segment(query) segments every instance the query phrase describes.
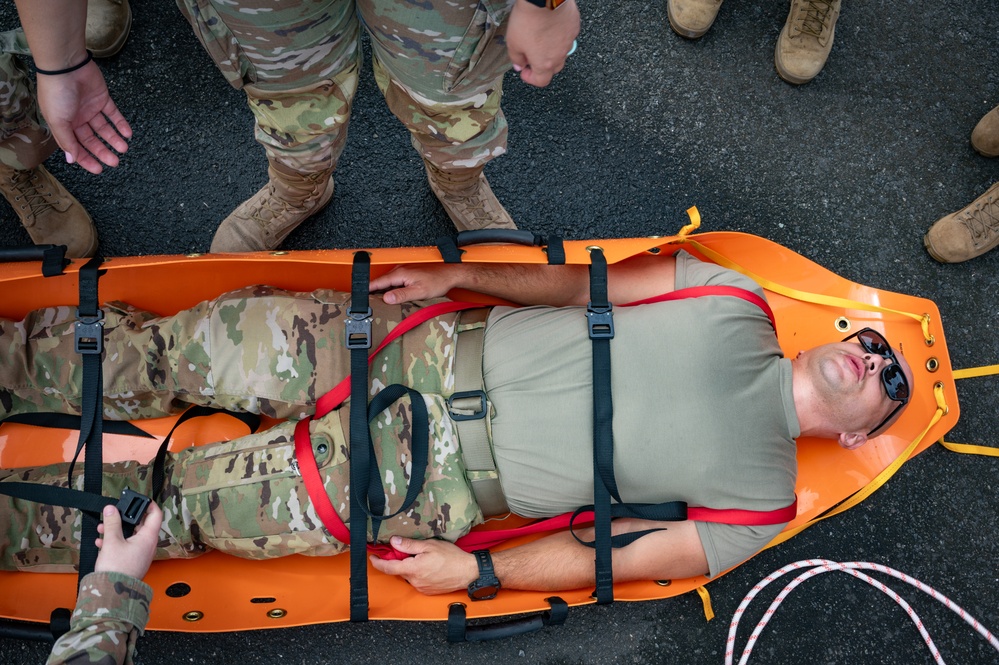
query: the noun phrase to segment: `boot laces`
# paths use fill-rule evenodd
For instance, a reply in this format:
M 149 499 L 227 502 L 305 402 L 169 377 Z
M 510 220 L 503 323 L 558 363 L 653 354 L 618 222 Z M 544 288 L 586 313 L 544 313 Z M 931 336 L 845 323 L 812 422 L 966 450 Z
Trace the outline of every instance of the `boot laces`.
M 259 194 L 247 202 L 247 208 L 240 215 L 252 220 L 265 230 L 269 232 L 275 221 L 287 215 L 291 221 L 304 212 L 303 207 L 296 206 L 280 196 L 274 183 L 270 182 L 267 187 L 266 193 Z M 322 174 L 310 174 L 306 177 L 314 187 L 307 192 L 307 196 L 303 198 L 303 202 L 311 206 L 318 198 L 320 191 L 315 187 L 322 178 Z
M 53 203 L 51 194 L 40 180 L 40 172 L 34 170 L 15 170 L 10 180 L 14 189 L 18 192 L 15 201 L 23 201 L 23 204 L 19 203 L 21 209 L 28 209 L 33 216 L 37 217 L 48 209 L 53 209 Z
M 806 0 L 796 3 L 797 13 L 793 22 L 794 27 L 801 33 L 821 39 L 824 31 L 829 30 L 832 11 L 833 0 Z
M 999 191 L 988 195 L 983 202 L 978 203 L 961 215 L 960 220 L 967 229 L 974 243 L 978 245 L 988 242 L 991 238 L 999 233 Z

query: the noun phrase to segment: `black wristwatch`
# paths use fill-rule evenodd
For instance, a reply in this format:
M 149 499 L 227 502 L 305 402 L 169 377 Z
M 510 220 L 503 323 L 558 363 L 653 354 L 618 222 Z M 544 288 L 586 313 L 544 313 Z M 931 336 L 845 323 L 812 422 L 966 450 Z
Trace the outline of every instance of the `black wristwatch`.
M 557 9 L 559 6 L 565 2 L 565 0 L 526 0 L 530 3 L 541 8 L 547 8 L 553 10 Z
M 490 554 L 488 550 L 476 550 L 471 553 L 476 557 L 479 573 L 479 577 L 468 586 L 468 595 L 471 600 L 475 601 L 492 599 L 497 595 L 501 587 L 500 581 L 495 574 Z

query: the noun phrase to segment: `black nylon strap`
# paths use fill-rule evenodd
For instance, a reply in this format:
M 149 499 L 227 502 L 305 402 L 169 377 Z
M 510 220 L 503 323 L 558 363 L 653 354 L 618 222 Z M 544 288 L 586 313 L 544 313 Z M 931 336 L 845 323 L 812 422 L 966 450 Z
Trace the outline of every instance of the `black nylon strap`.
M 81 416 L 48 412 L 37 412 L 12 415 L 0 420 L 0 425 L 7 424 L 21 424 L 39 427 L 58 429 L 81 430 Z M 102 431 L 106 433 L 147 438 L 153 438 L 151 434 L 144 431 L 128 421 L 103 420 Z
M 411 473 L 406 495 L 400 508 L 392 514 L 385 515 L 385 496 L 373 445 L 368 431 L 369 472 L 370 483 L 366 492 L 368 499 L 366 512 L 372 519 L 372 540 L 376 540 L 379 527 L 382 521 L 392 518 L 410 509 L 418 497 L 424 485 L 429 459 L 429 416 L 423 397 L 418 391 L 399 384 L 392 384 L 380 391 L 371 401 L 368 408 L 368 423 L 374 421 L 381 413 L 404 395 L 408 395 L 411 403 L 410 409 L 412 421 L 411 464 Z
M 235 418 L 245 424 L 251 433 L 256 431 L 260 423 L 260 416 L 256 414 L 230 411 L 204 406 L 192 406 L 179 416 L 159 447 L 153 463 L 152 476 L 152 498 L 157 504 L 161 502 L 165 488 L 165 459 L 173 435 L 180 425 L 194 418 L 222 413 Z
M 367 357 L 371 344 L 371 311 L 369 305 L 370 255 L 365 252 L 356 252 L 353 260 L 351 303 L 346 321 L 345 342 L 351 353 L 351 382 L 349 426 L 350 450 L 350 510 L 349 517 L 350 539 L 350 621 L 355 622 L 368 621 L 367 558 L 367 515 L 362 488 L 370 485 L 370 436 L 367 419 L 368 367 Z
M 103 260 L 98 256 L 88 261 L 79 271 L 79 289 L 80 295 L 75 340 L 77 351 L 81 353 L 83 366 L 81 426 L 77 449 L 77 456 L 82 448 L 86 448 L 84 463 L 84 491 L 100 496 L 103 488 L 103 459 L 102 448 L 103 414 L 102 408 L 103 392 L 102 366 L 103 348 L 103 313 L 99 306 L 98 281 L 102 271 L 98 270 Z M 96 545 L 98 519 L 84 511 L 82 518 L 79 571 L 78 581 L 94 570 L 98 551 Z M 69 473 L 69 486 L 72 487 L 72 463 Z
M 593 248 L 590 253 L 591 262 L 589 270 L 591 299 L 587 311 L 592 348 L 593 398 L 593 415 L 594 511 L 596 600 L 599 605 L 613 602 L 613 583 L 611 533 L 611 495 L 620 502 L 613 476 L 613 434 L 612 430 L 613 410 L 611 387 L 610 340 L 613 336 L 612 307 L 607 297 L 607 263 L 600 248 Z M 594 317 L 599 317 L 598 329 L 594 324 Z

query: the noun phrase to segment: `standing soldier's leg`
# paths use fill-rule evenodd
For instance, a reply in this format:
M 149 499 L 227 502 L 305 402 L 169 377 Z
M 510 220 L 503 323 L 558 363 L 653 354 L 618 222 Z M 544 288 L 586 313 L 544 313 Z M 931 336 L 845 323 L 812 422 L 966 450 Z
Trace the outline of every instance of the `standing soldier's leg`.
M 0 192 L 9 202 L 34 243 L 67 245 L 67 256 L 76 258 L 92 256 L 97 250 L 97 235 L 92 220 L 84 208 L 41 164 L 57 147 L 36 106 L 34 87 L 26 69 L 15 55 L 30 55 L 22 30 L 0 33 Z
M 276 248 L 293 229 L 328 203 L 333 193 L 332 174 L 345 142 L 351 103 L 357 87 L 357 72 L 360 62 L 359 27 L 352 0 L 321 0 L 317 2 L 246 0 L 227 2 L 216 0 L 177 0 L 180 7 L 213 60 L 234 87 L 245 90 L 256 122 L 255 136 L 267 151 L 269 183 L 222 222 L 210 249 L 214 252 L 250 251 Z
M 411 132 L 413 145 L 424 160 L 430 186 L 459 230 L 482 228 L 516 228 L 513 220 L 496 198 L 482 173 L 485 164 L 506 151 L 507 124 L 500 107 L 503 74 L 511 67 L 504 40 L 505 21 L 513 4 L 512 0 L 488 0 L 477 3 L 458 3 L 436 0 L 417 5 L 396 0 L 359 0 L 358 7 L 371 38 L 376 80 L 391 110 Z

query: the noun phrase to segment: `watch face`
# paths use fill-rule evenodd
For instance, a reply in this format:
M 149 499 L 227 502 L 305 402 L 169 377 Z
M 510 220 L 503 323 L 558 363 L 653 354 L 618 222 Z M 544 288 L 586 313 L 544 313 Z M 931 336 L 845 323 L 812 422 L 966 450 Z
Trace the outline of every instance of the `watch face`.
M 494 598 L 498 593 L 500 587 L 498 584 L 486 583 L 482 586 L 479 586 L 473 589 L 470 589 L 468 593 L 470 598 L 473 600 L 486 600 Z

